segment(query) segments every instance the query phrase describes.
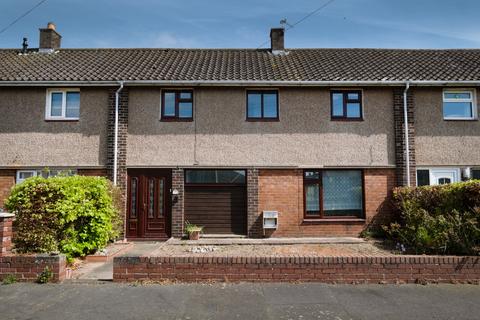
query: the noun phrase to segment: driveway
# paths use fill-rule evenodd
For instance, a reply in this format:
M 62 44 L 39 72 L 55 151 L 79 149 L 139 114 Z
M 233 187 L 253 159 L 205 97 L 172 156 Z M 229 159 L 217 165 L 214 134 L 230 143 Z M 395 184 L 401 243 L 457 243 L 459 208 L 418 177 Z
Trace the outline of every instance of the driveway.
M 468 285 L 431 285 L 427 286 L 413 285 L 392 286 L 382 285 L 357 285 L 289 284 L 219 284 L 133 285 L 106 283 L 96 284 L 63 284 L 59 285 L 17 284 L 0 286 L 0 319 L 11 319 L 206 319 L 390 319 L 480 319 L 480 286 Z

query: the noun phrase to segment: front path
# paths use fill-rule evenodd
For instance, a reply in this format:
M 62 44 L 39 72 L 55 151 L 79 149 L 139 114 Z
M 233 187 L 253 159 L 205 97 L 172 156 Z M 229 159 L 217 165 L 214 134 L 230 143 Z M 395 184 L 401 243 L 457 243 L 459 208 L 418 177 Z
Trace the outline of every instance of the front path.
M 480 312 L 480 286 L 468 285 L 431 285 L 427 286 L 411 285 L 392 286 L 388 285 L 355 285 L 289 284 L 215 284 L 141 285 L 137 286 L 108 283 L 97 284 L 63 284 L 55 285 L 17 284 L 0 286 L 0 316 L 2 320 L 15 319 L 152 319 L 344 319 L 478 319 Z

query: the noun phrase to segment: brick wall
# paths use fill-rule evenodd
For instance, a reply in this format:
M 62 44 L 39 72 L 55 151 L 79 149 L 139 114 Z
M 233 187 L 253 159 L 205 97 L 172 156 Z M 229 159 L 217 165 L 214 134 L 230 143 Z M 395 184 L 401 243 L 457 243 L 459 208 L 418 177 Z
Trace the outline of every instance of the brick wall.
M 78 169 L 77 172 L 79 175 L 88 176 L 96 176 L 107 177 L 108 175 L 107 169 L 103 168 L 98 168 L 94 169 Z
M 184 219 L 184 169 L 172 169 L 172 190 L 178 190 L 179 193 L 177 197 L 177 201 L 174 203 L 172 203 L 172 237 L 178 238 L 183 237 Z
M 38 277 L 45 269 L 47 267 L 52 271 L 53 275 L 52 282 L 60 282 L 64 280 L 66 276 L 66 258 L 62 255 L 50 256 L 52 255 L 12 255 L 0 256 L 0 280 L 2 280 L 8 276 L 13 276 L 17 281 L 26 282 L 32 282 L 36 281 Z
M 121 214 L 123 220 L 125 223 L 126 211 L 127 169 L 126 167 L 127 159 L 127 146 L 128 124 L 128 102 L 129 96 L 128 89 L 124 88 L 120 93 L 119 104 L 118 131 L 118 136 L 117 171 L 117 185 L 122 192 L 123 210 Z M 109 90 L 108 107 L 107 140 L 107 176 L 113 181 L 114 149 L 115 117 L 115 93 L 118 88 L 113 88 Z
M 258 209 L 258 196 L 259 198 L 258 189 L 258 177 L 259 169 L 248 169 L 247 173 L 247 225 L 248 233 L 249 237 L 260 237 L 262 234 L 262 224 L 261 215 Z
M 172 281 L 195 282 L 214 281 L 237 282 L 241 281 L 256 282 L 289 282 L 293 281 L 333 283 L 421 283 L 425 282 L 446 283 L 480 283 L 480 257 L 434 256 L 333 257 L 226 257 L 193 257 L 114 257 L 113 280 L 119 282 L 146 280 L 151 281 Z
M 8 197 L 12 188 L 15 184 L 15 174 L 16 174 L 15 170 L 0 170 L 0 208 L 3 208 L 5 199 Z
M 279 210 L 279 225 L 276 231 L 267 231 L 267 236 L 280 237 L 327 236 L 356 236 L 369 225 L 384 222 L 390 217 L 391 213 L 390 201 L 391 197 L 391 190 L 395 184 L 395 169 L 364 169 L 365 193 L 365 221 L 352 221 L 344 220 L 340 221 L 304 219 L 303 180 L 303 170 L 280 170 L 260 169 L 258 181 L 259 189 L 259 215 L 264 210 Z
M 393 91 L 394 122 L 395 136 L 395 152 L 397 172 L 397 186 L 403 186 L 407 185 L 407 181 L 405 144 L 405 133 L 403 103 L 403 88 L 398 88 Z M 407 96 L 408 133 L 409 140 L 410 176 L 412 186 L 416 186 L 416 168 L 415 145 L 415 129 L 414 96 L 413 89 L 409 89 Z

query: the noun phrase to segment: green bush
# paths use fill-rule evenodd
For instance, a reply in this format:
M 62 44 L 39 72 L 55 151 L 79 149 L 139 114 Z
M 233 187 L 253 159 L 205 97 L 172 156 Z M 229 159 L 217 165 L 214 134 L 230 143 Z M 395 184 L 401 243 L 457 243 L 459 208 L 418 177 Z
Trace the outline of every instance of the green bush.
M 397 221 L 384 227 L 388 236 L 402 246 L 419 253 L 450 254 L 466 254 L 475 255 L 479 253 L 480 245 L 480 180 L 472 180 L 472 181 L 436 186 L 410 187 L 398 188 L 394 190 L 394 203 L 398 211 Z
M 30 178 L 15 186 L 5 204 L 6 208 L 17 215 L 14 223 L 15 233 L 13 240 L 16 250 L 20 252 L 46 252 L 59 251 L 66 254 L 69 259 L 79 256 L 84 256 L 104 247 L 119 234 L 120 223 L 118 206 L 119 192 L 107 179 L 99 177 L 75 176 L 62 176 L 48 178 L 38 177 Z

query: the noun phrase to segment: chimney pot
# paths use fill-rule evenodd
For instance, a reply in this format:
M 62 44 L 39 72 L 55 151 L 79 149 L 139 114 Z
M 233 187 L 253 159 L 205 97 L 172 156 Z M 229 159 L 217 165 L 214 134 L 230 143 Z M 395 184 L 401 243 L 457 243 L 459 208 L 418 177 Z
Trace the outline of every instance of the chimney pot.
M 284 51 L 284 32 L 285 32 L 284 28 L 272 28 L 270 32 L 271 46 L 271 51 L 274 52 Z
M 56 31 L 56 27 L 54 23 L 53 22 L 49 22 L 46 28 L 40 28 L 39 46 L 40 52 L 51 52 L 55 50 L 60 48 L 61 44 L 61 35 Z

